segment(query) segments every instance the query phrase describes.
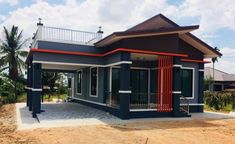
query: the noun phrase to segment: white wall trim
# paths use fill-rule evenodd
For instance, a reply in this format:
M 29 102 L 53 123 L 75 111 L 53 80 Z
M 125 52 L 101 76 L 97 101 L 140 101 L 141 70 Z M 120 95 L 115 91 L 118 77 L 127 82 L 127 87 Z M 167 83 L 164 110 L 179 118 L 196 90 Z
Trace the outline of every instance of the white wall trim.
M 195 68 L 193 67 L 183 67 L 180 69 L 188 69 L 192 70 L 193 74 L 192 73 L 193 77 L 192 75 L 193 78 L 192 81 L 192 96 L 190 97 L 183 96 L 187 99 L 194 99 L 195 87 Z M 179 98 L 182 99 L 184 98 Z
M 130 90 L 119 90 L 118 93 L 132 93 L 132 91 Z
M 182 91 L 172 91 L 173 94 L 182 94 Z
M 173 67 L 178 67 L 182 68 L 182 65 L 176 64 L 174 64 Z
M 112 63 L 110 64 L 104 65 L 104 67 L 108 67 L 122 64 L 132 64 L 132 61 L 121 61 L 119 62 Z
M 116 65 L 125 64 L 132 64 L 132 61 L 121 61 L 109 64 L 104 65 L 100 64 L 101 65 L 97 64 L 91 64 L 75 63 L 71 63 L 61 62 L 57 62 L 43 61 L 33 60 L 32 63 L 36 63 L 47 64 L 64 65 L 77 66 L 83 66 L 98 67 L 108 67 Z
M 157 109 L 130 109 L 130 112 L 134 112 L 143 111 L 157 111 Z
M 202 103 L 189 103 L 189 107 L 190 106 L 204 106 L 204 104 Z M 180 106 L 183 106 L 188 105 L 188 104 L 180 104 Z
M 89 95 L 90 97 L 94 97 L 97 98 L 98 96 L 98 91 L 99 93 L 98 87 L 99 89 L 98 84 L 99 78 L 99 74 L 98 69 L 99 71 L 98 67 L 90 67 L 89 71 L 90 69 L 89 74 Z M 97 81 L 96 91 L 96 95 L 92 95 L 91 92 L 91 69 L 94 69 L 92 68 L 96 68 L 97 72 L 97 78 L 96 83 Z
M 38 88 L 40 89 L 32 88 L 30 89 L 33 91 L 42 91 L 42 89 Z

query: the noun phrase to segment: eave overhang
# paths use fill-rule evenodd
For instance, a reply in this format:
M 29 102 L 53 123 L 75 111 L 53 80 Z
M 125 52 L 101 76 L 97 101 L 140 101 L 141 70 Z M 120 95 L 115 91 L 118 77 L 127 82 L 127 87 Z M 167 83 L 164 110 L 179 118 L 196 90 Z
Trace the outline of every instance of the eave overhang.
M 143 30 L 129 31 L 119 32 L 115 32 L 112 34 L 97 42 L 95 44 L 96 47 L 101 47 L 109 45 L 117 41 L 128 38 L 142 37 L 151 36 L 161 35 L 174 34 L 178 34 L 180 35 L 188 33 L 199 28 L 199 25 L 196 25 L 192 26 L 177 27 L 169 28 L 162 28 L 154 30 Z

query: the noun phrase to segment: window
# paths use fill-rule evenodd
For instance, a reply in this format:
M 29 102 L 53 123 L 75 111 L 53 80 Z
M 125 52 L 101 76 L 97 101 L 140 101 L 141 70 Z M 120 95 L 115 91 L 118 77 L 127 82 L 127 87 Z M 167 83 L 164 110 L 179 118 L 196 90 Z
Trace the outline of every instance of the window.
M 130 76 L 131 84 L 131 88 L 132 92 L 130 100 L 131 104 L 139 103 L 140 102 L 144 104 L 148 102 L 148 70 L 134 69 L 132 69 L 131 72 L 131 78 Z
M 193 69 L 188 69 L 184 68 L 186 69 L 183 68 L 181 71 L 181 79 L 182 95 L 185 97 L 193 97 Z
M 77 93 L 80 94 L 82 93 L 82 71 L 78 71 L 77 74 Z
M 98 84 L 98 68 L 91 68 L 90 71 L 90 94 L 91 96 L 95 96 L 96 97 L 97 96 Z

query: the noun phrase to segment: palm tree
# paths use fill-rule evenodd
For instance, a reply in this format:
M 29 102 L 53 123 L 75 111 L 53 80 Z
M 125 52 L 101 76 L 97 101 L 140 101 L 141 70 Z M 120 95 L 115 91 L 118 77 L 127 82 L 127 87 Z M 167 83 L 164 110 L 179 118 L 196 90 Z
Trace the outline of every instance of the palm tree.
M 13 25 L 10 31 L 5 26 L 4 28 L 3 35 L 4 33 L 3 41 L 1 38 L 0 43 L 1 41 L 0 50 L 0 57 L 1 55 L 0 62 L 0 68 L 3 70 L 8 69 L 9 73 L 9 78 L 13 80 L 15 84 L 15 95 L 17 99 L 16 87 L 16 83 L 19 76 L 23 74 L 22 68 L 23 70 L 24 66 L 24 61 L 23 59 L 27 56 L 28 52 L 22 50 L 23 46 L 25 46 L 25 45 L 28 40 L 29 39 L 23 40 L 22 39 L 22 35 L 23 31 L 21 29 L 20 33 L 18 27 Z
M 212 79 L 213 77 L 213 84 L 214 82 L 214 66 L 215 62 L 218 62 L 218 58 L 216 57 L 214 57 L 210 60 L 212 60 L 213 66 L 213 74 Z M 217 47 L 213 48 L 217 51 L 220 51 Z

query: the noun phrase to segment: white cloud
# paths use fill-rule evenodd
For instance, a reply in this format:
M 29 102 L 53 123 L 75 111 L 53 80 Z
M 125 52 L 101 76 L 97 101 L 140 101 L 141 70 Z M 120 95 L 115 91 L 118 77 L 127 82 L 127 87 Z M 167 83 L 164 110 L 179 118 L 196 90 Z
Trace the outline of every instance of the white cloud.
M 235 57 L 235 48 L 223 47 L 225 48 L 221 48 L 220 51 L 223 55 L 225 57 Z
M 178 7 L 173 5 L 169 5 L 165 0 L 152 1 L 152 0 L 109 0 L 87 0 L 83 2 L 79 2 L 75 0 L 65 0 L 65 4 L 50 4 L 44 0 L 37 0 L 36 3 L 26 7 L 18 9 L 9 13 L 8 15 L 0 16 L 0 31 L 3 25 L 9 27 L 14 24 L 19 26 L 21 30 L 23 28 L 25 37 L 32 37 L 32 35 L 36 30 L 36 24 L 40 16 L 43 23 L 47 26 L 64 27 L 74 29 L 92 31 L 97 31 L 100 24 L 106 36 L 107 35 L 115 31 L 119 31 L 124 30 L 146 19 L 159 13 L 162 13 L 168 17 L 179 20 L 180 19 L 184 19 L 188 17 L 193 18 L 199 18 L 200 29 L 195 33 L 196 35 L 210 43 L 214 43 L 212 39 L 220 36 L 213 33 L 222 28 L 227 28 L 235 30 L 235 1 L 227 0 L 216 0 L 212 1 L 198 0 L 186 0 Z M 224 54 L 223 56 L 216 65 L 219 69 L 229 71 L 235 73 L 235 63 L 228 57 L 235 56 L 235 49 L 225 47 L 220 51 Z M 17 4 L 18 0 L 6 1 L 10 4 Z M 4 0 L 0 0 L 1 4 Z
M 220 51 L 223 55 L 221 58 L 218 58 L 218 62 L 215 62 L 215 68 L 225 72 L 235 74 L 235 65 L 234 61 L 235 53 L 235 48 L 223 47 L 225 48 L 221 48 Z M 214 65 L 211 63 L 207 64 L 205 65 L 211 67 Z
M 18 4 L 19 0 L 0 0 L 0 5 L 2 3 L 6 3 L 12 6 Z
M 0 29 L 3 25 L 9 27 L 14 24 L 19 26 L 22 30 L 23 28 L 25 37 L 31 37 L 36 30 L 37 18 L 41 17 L 44 24 L 48 26 L 62 27 L 76 29 L 81 30 L 94 31 L 94 32 L 98 30 L 98 26 L 102 26 L 106 36 L 107 35 L 115 31 L 119 31 L 124 30 L 133 25 L 140 22 L 149 17 L 161 12 L 170 15 L 176 11 L 176 7 L 168 5 L 165 0 L 154 1 L 148 0 L 115 0 L 111 1 L 107 0 L 87 0 L 83 2 L 78 2 L 74 0 L 66 0 L 64 4 L 50 4 L 43 0 L 38 0 L 30 6 L 18 9 L 9 13 L 6 17 L 5 21 L 0 24 Z
M 208 1 L 202 0 L 186 0 L 179 8 L 181 17 L 200 17 L 200 28 L 199 32 L 202 33 L 213 33 L 219 29 L 222 28 L 227 28 L 235 30 L 235 14 L 234 16 L 235 11 L 234 6 L 235 8 L 235 1 L 227 0 L 222 0 L 224 1 L 219 0 L 215 0 L 211 1 L 207 0 Z

